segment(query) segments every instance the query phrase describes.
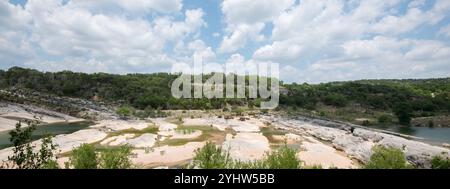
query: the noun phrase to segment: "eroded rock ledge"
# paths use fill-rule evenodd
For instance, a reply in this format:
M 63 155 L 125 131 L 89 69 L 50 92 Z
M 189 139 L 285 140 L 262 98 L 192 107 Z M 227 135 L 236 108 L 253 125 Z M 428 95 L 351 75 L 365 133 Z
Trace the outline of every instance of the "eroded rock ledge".
M 435 146 L 425 143 L 408 139 L 390 134 L 359 128 L 355 128 L 353 132 L 348 131 L 348 125 L 337 123 L 331 123 L 324 121 L 310 120 L 302 117 L 300 120 L 269 116 L 264 116 L 262 119 L 280 128 L 304 135 L 309 135 L 326 142 L 331 143 L 333 147 L 344 152 L 353 158 L 364 163 L 368 162 L 372 152 L 371 150 L 374 145 L 381 145 L 395 147 L 403 150 L 408 161 L 415 166 L 419 168 L 431 168 L 431 159 L 437 155 L 450 155 L 450 150 L 442 147 Z M 320 123 L 324 123 L 324 125 L 320 125 Z

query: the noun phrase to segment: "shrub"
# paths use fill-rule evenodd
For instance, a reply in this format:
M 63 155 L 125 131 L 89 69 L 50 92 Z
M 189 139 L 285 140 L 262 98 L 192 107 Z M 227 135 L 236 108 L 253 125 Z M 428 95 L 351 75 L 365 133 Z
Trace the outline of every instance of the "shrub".
M 70 158 L 70 162 L 69 164 L 74 167 L 72 168 L 79 169 L 97 169 L 98 167 L 98 162 L 97 157 L 94 146 L 93 146 L 89 144 L 82 144 L 81 146 L 77 148 L 72 151 L 72 155 Z
M 191 168 L 210 169 L 222 169 L 227 168 L 232 161 L 229 153 L 225 151 L 220 147 L 216 146 L 215 144 L 211 142 L 207 142 L 205 146 L 202 148 L 196 150 L 195 153 L 196 154 L 191 165 Z
M 119 107 L 116 111 L 116 112 L 119 116 L 126 117 L 130 116 L 132 113 L 133 112 L 131 107 L 126 106 L 123 106 Z
M 237 160 L 233 160 L 230 156 L 229 152 L 224 150 L 220 147 L 217 147 L 214 143 L 209 142 L 202 148 L 197 150 L 193 161 L 190 168 L 211 169 L 274 169 L 296 169 L 300 168 L 301 161 L 297 159 L 296 155 L 296 151 L 290 148 L 286 145 L 271 153 L 267 153 L 265 158 L 260 160 L 250 161 L 246 162 Z
M 372 123 L 368 120 L 365 120 L 362 122 L 362 126 L 368 126 Z
M 268 169 L 296 169 L 300 168 L 301 162 L 301 161 L 297 159 L 296 152 L 296 151 L 290 148 L 286 145 L 284 145 L 284 146 L 273 152 L 268 154 L 265 160 L 265 164 Z
M 392 122 L 392 120 L 391 116 L 385 114 L 378 117 L 378 123 L 381 124 L 387 124 Z
M 432 159 L 431 163 L 432 165 L 432 167 L 430 168 L 435 169 L 450 169 L 450 159 L 448 157 L 436 156 Z
M 122 146 L 117 149 L 109 149 L 101 153 L 100 160 L 101 164 L 101 168 L 106 169 L 126 169 L 131 168 L 132 164 L 129 158 L 131 154 L 131 149 L 133 149 L 129 146 Z
M 370 160 L 366 165 L 365 168 L 368 169 L 405 169 L 412 168 L 412 166 L 407 163 L 404 153 L 399 149 L 393 147 L 375 146 L 372 150 L 373 154 L 371 155 Z

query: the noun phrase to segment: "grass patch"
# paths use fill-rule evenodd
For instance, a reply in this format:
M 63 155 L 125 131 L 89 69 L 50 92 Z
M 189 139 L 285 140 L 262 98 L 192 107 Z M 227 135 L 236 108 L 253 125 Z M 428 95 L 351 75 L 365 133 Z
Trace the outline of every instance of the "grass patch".
M 132 129 L 134 128 L 119 131 L 111 133 L 110 132 L 107 138 L 111 137 L 118 136 L 126 134 L 135 134 L 136 136 L 137 137 L 143 134 L 149 133 L 156 134 L 158 133 L 159 129 L 157 126 L 150 126 L 142 130 Z
M 184 123 L 183 120 L 183 116 L 176 116 L 178 117 L 174 117 L 166 118 L 165 121 L 166 121 L 173 124 L 178 125 L 182 125 Z
M 214 127 L 210 126 L 184 126 L 182 125 L 177 128 L 177 131 L 195 131 L 197 130 L 202 131 L 202 135 L 196 138 L 188 139 L 168 139 L 160 142 L 159 141 L 158 146 L 170 145 L 168 146 L 179 146 L 184 145 L 190 142 L 196 142 L 213 141 L 217 143 L 219 143 L 223 141 L 227 133 L 226 131 L 221 131 Z
M 277 144 L 279 143 L 283 143 L 284 141 L 276 139 L 272 136 L 277 135 L 284 135 L 288 133 L 288 131 L 280 129 L 277 129 L 271 126 L 267 126 L 269 127 L 264 127 L 260 129 L 261 133 L 269 140 L 269 143 L 273 144 L 273 143 Z

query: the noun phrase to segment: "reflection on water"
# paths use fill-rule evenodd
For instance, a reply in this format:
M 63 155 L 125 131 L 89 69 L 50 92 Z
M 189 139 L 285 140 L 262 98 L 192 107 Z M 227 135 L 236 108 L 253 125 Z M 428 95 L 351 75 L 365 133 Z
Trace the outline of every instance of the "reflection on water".
M 388 126 L 377 126 L 375 128 L 399 133 L 418 137 L 423 138 L 428 142 L 435 144 L 440 145 L 443 143 L 450 143 L 450 128 L 430 127 L 410 127 Z
M 49 135 L 68 134 L 72 133 L 85 128 L 86 128 L 93 124 L 90 122 L 78 122 L 74 123 L 59 123 L 46 125 L 38 126 L 32 135 L 32 139 L 35 140 L 42 138 L 45 136 Z M 11 144 L 9 140 L 10 136 L 8 131 L 4 131 L 6 132 L 0 132 L 0 149 L 3 149 L 11 146 Z
M 403 127 L 397 127 L 397 129 L 396 129 L 398 133 L 400 133 L 410 135 L 415 136 L 416 132 L 416 129 L 412 127 L 405 127 L 401 126 Z

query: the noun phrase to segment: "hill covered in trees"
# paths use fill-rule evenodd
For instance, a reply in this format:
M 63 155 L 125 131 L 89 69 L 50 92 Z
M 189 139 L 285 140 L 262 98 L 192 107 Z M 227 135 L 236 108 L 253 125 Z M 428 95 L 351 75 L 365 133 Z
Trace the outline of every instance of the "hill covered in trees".
M 311 85 L 312 84 L 285 84 L 281 83 L 282 91 L 280 98 L 280 109 L 303 110 L 317 112 L 323 116 L 328 115 L 331 108 L 335 114 L 338 110 L 346 109 L 359 110 L 366 114 L 374 114 L 374 112 L 383 112 L 397 115 L 400 124 L 408 124 L 413 117 L 427 117 L 439 115 L 447 115 L 450 110 L 450 77 L 441 79 L 391 80 L 366 80 L 346 82 L 335 82 Z M 0 88 L 5 90 L 19 88 L 48 94 L 102 101 L 131 106 L 137 109 L 220 109 L 230 106 L 244 106 L 255 107 L 259 105 L 260 99 L 176 99 L 172 97 L 170 88 L 171 84 L 179 75 L 166 73 L 118 75 L 102 73 L 89 74 L 66 71 L 53 73 L 15 67 L 5 71 L 0 70 Z M 205 81 L 209 76 L 204 77 Z M 386 117 L 381 119 L 390 119 Z

